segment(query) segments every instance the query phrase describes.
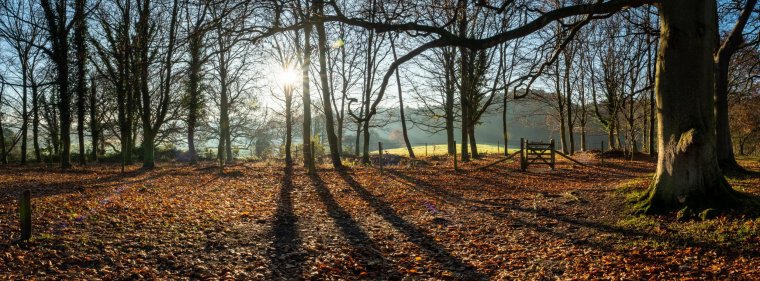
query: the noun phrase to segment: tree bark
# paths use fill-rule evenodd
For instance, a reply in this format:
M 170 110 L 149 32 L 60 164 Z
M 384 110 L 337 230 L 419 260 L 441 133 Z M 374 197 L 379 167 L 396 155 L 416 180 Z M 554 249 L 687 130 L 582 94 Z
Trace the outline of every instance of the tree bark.
M 657 77 L 655 85 L 657 100 L 658 134 L 658 146 L 659 150 L 657 171 L 647 196 L 640 206 L 640 211 L 647 213 L 660 213 L 683 209 L 687 215 L 709 208 L 735 207 L 737 202 L 738 193 L 733 190 L 724 178 L 718 164 L 716 150 L 715 122 L 713 109 L 714 95 L 714 67 L 712 55 L 718 36 L 716 2 L 711 0 L 671 0 L 660 3 L 661 32 L 660 51 L 657 63 Z

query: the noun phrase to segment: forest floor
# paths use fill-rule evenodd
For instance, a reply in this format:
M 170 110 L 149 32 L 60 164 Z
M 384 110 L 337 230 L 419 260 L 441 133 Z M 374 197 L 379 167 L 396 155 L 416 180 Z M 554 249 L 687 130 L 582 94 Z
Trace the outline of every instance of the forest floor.
M 144 171 L 133 165 L 122 175 L 118 166 L 98 165 L 79 167 L 66 172 L 44 166 L 5 166 L 0 169 L 0 279 L 236 279 L 240 280 L 323 279 L 404 279 L 502 280 L 523 279 L 719 279 L 740 280 L 760 277 L 760 219 L 727 214 L 711 220 L 679 222 L 674 216 L 639 217 L 629 214 L 627 200 L 648 185 L 655 164 L 645 156 L 634 161 L 607 159 L 604 166 L 591 154 L 577 156 L 589 168 L 560 161 L 555 171 L 539 166 L 520 173 L 517 162 L 505 162 L 483 169 L 475 169 L 499 159 L 495 156 L 459 165 L 462 171 L 454 172 L 448 157 L 429 158 L 415 167 L 404 165 L 385 167 L 383 173 L 372 167 L 354 166 L 341 173 L 322 165 L 317 176 L 308 176 L 300 166 L 289 169 L 266 163 L 239 163 L 228 168 L 223 176 L 211 162 L 194 167 L 165 163 L 155 170 Z M 32 190 L 34 237 L 26 243 L 13 243 L 19 237 L 16 200 L 23 189 Z M 760 195 L 760 175 L 730 178 L 736 189 Z M 760 171 L 760 163 L 753 160 L 740 163 L 755 171 Z

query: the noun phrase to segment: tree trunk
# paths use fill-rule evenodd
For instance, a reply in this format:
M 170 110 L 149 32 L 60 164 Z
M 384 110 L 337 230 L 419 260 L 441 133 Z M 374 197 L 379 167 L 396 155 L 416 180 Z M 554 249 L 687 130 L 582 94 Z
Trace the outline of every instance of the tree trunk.
M 406 121 L 403 100 L 403 96 L 400 76 L 398 68 L 395 72 L 397 88 L 398 92 L 399 100 L 400 114 L 400 118 L 402 129 L 402 133 L 407 150 L 410 158 L 416 158 L 409 139 Z M 395 46 L 395 41 L 392 36 L 391 47 L 394 60 L 398 59 Z
M 739 17 L 734 27 L 720 47 L 714 57 L 716 67 L 715 102 L 717 145 L 717 154 L 718 162 L 723 172 L 746 172 L 736 161 L 734 154 L 729 121 L 728 106 L 728 74 L 730 62 L 733 55 L 739 48 L 743 40 L 743 30 L 758 0 L 747 0 Z
M 507 156 L 509 155 L 508 146 L 508 136 L 507 115 L 507 111 L 508 107 L 507 98 L 508 92 L 505 87 L 503 101 L 502 122 L 502 129 L 503 133 L 502 134 L 504 146 L 504 151 L 503 155 Z
M 565 86 L 565 103 L 567 115 L 567 126 L 568 132 L 569 150 L 569 154 L 573 155 L 575 151 L 574 134 L 574 127 L 572 103 L 572 93 L 570 79 L 570 70 L 572 66 L 572 54 L 569 58 L 566 54 L 565 59 L 565 68 L 564 72 L 565 76 L 564 78 Z
M 477 149 L 477 144 L 475 136 L 474 124 L 470 124 L 470 126 L 468 126 L 468 132 L 470 147 L 471 155 L 473 159 L 480 159 L 480 156 Z
M 41 149 L 39 143 L 39 127 L 40 123 L 39 116 L 39 100 L 38 87 L 36 83 L 32 79 L 32 116 L 32 126 L 33 142 L 35 158 L 36 162 L 42 162 Z
M 5 141 L 4 130 L 2 120 L 2 118 L 0 118 L 0 163 L 5 164 L 7 164 L 7 157 Z M 0 93 L 0 103 L 2 100 L 2 93 Z
M 28 112 L 27 107 L 28 93 L 27 85 L 28 75 L 28 66 L 26 58 L 22 57 L 21 61 L 22 71 L 22 113 L 21 136 L 21 163 L 25 164 L 27 160 L 27 146 L 28 124 Z
M 98 159 L 98 154 L 99 134 L 100 136 L 97 114 L 97 94 L 95 81 L 94 76 L 91 80 L 91 92 L 89 97 L 90 113 L 90 126 L 92 138 L 92 144 L 91 161 L 96 162 Z
M 201 60 L 202 36 L 198 30 L 196 30 L 190 34 L 189 45 L 190 59 L 188 67 L 189 68 L 188 79 L 189 96 L 187 128 L 187 135 L 189 159 L 191 165 L 197 163 L 197 156 L 194 139 L 195 135 L 195 130 L 200 111 L 200 82 Z
M 285 116 L 286 128 L 285 151 L 285 161 L 286 165 L 291 166 L 293 161 L 291 153 L 292 135 L 292 88 L 289 84 L 284 86 L 285 98 Z
M 330 153 L 330 157 L 334 168 L 341 169 L 342 165 L 340 157 L 340 149 L 335 131 L 335 127 L 330 89 L 328 82 L 326 54 L 327 54 L 327 39 L 323 21 L 322 21 L 320 16 L 316 24 L 318 36 L 319 59 L 320 65 L 319 72 L 322 88 L 323 109 L 325 116 L 325 125 Z M 320 14 L 322 14 L 324 9 L 322 1 L 317 1 L 317 9 Z
M 307 24 L 304 28 L 304 41 L 302 67 L 302 92 L 303 114 L 303 146 L 304 164 L 310 174 L 316 173 L 315 163 L 312 160 L 311 133 L 311 124 L 312 120 L 311 111 L 310 86 L 309 71 L 311 63 L 311 31 L 312 27 L 311 24 Z M 308 18 L 304 21 L 309 22 Z
M 87 94 L 86 85 L 86 70 L 85 68 L 87 56 L 85 41 L 86 26 L 85 13 L 85 0 L 77 0 L 75 4 L 75 27 L 74 40 L 76 51 L 76 60 L 77 74 L 76 81 L 77 103 L 77 130 L 79 149 L 79 164 L 86 165 L 86 157 L 84 137 L 85 115 L 85 98 Z
M 718 36 L 716 2 L 711 0 L 673 0 L 662 2 L 660 8 L 661 30 L 660 53 L 657 64 L 657 77 L 655 87 L 657 99 L 658 135 L 658 145 L 659 151 L 657 171 L 647 196 L 640 206 L 640 211 L 647 213 L 660 213 L 682 209 L 684 215 L 690 215 L 708 208 L 735 207 L 739 196 L 730 186 L 724 178 L 718 164 L 715 148 L 716 142 L 714 114 L 713 110 L 714 94 L 714 67 L 712 55 Z
M 445 83 L 446 99 L 445 104 L 446 124 L 446 128 L 448 155 L 454 156 L 456 153 L 455 137 L 454 128 L 455 118 L 454 114 L 455 94 L 456 89 L 454 83 L 454 63 L 452 57 L 451 61 L 447 62 L 448 66 L 445 66 Z M 453 52 L 448 52 L 449 56 L 453 56 Z

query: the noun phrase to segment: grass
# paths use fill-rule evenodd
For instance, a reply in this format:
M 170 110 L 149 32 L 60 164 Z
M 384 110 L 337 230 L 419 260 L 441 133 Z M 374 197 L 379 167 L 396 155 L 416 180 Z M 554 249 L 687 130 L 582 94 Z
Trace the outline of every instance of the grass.
M 428 145 L 413 146 L 412 148 L 416 156 L 420 157 L 429 156 L 447 155 L 447 144 L 430 144 Z M 489 144 L 478 144 L 477 147 L 480 154 L 492 154 L 503 153 L 504 149 L 503 145 L 498 146 Z M 406 147 L 398 147 L 400 148 L 384 149 L 384 153 L 405 156 L 409 156 Z M 457 153 L 461 152 L 461 145 L 457 144 Z M 516 151 L 519 149 L 509 149 L 510 154 Z M 378 150 L 373 150 L 370 154 L 377 154 Z

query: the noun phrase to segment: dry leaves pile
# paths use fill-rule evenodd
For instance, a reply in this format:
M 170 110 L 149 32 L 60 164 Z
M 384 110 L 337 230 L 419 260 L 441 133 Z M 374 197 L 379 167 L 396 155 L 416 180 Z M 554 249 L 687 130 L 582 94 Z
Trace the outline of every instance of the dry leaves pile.
M 38 167 L 11 167 L 0 172 L 0 279 L 56 278 L 113 279 L 151 278 L 248 279 L 400 279 L 406 277 L 426 279 L 535 279 L 559 277 L 563 279 L 752 279 L 760 275 L 758 219 L 719 218 L 716 223 L 731 226 L 718 231 L 745 231 L 751 234 L 703 240 L 679 229 L 683 225 L 668 218 L 650 219 L 645 227 L 629 223 L 636 219 L 625 214 L 625 195 L 615 190 L 622 182 L 649 177 L 655 165 L 648 161 L 607 160 L 603 168 L 590 155 L 580 159 L 596 166 L 584 167 L 561 162 L 555 172 L 539 166 L 523 174 L 515 163 L 503 163 L 484 169 L 475 169 L 498 159 L 490 158 L 460 165 L 463 171 L 454 173 L 447 159 L 429 160 L 426 165 L 385 167 L 383 175 L 373 167 L 354 167 L 342 173 L 325 167 L 315 176 L 308 176 L 300 166 L 292 169 L 254 164 L 241 164 L 230 167 L 223 176 L 213 167 L 166 166 L 152 171 L 133 170 L 121 175 L 116 166 L 92 166 L 65 172 Z M 12 241 L 19 236 L 16 199 L 22 189 L 32 189 L 34 232 L 32 241 L 19 244 Z M 736 182 L 746 191 L 758 193 L 759 176 Z M 686 229 L 712 230 L 693 221 Z

